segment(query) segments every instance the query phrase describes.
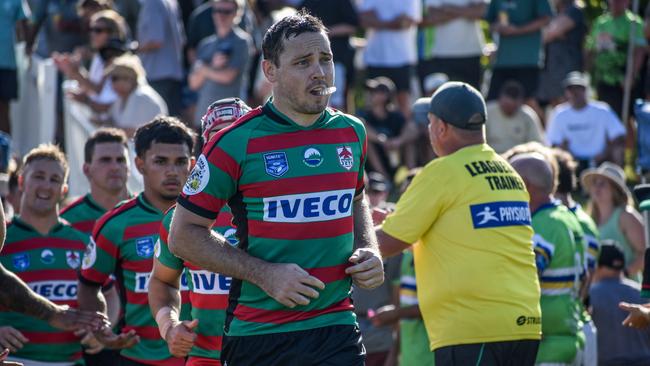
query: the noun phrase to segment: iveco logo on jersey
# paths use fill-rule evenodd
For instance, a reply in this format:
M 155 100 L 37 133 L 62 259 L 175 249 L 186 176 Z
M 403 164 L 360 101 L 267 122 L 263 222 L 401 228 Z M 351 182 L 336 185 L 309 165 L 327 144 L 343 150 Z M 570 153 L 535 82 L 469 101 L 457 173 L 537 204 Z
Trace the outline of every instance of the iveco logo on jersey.
M 315 222 L 332 220 L 350 216 L 351 212 L 354 190 L 350 189 L 348 190 L 342 190 L 318 192 L 304 194 L 288 195 L 264 198 L 264 221 L 275 222 Z
M 134 292 L 139 293 L 144 293 L 148 292 L 148 286 L 150 278 L 151 273 L 149 272 L 138 272 L 136 273 L 135 274 L 135 281 Z
M 59 301 L 76 300 L 77 292 L 77 281 L 37 281 L 29 283 L 30 288 L 36 293 L 52 301 Z
M 193 292 L 200 294 L 212 295 L 227 294 L 228 295 L 232 278 L 204 270 L 199 270 L 197 271 L 191 270 L 190 274 L 192 281 Z
M 531 216 L 528 203 L 520 201 L 504 201 L 500 202 L 494 202 L 472 205 L 470 207 L 473 225 L 475 229 L 511 226 L 527 226 L 531 225 Z

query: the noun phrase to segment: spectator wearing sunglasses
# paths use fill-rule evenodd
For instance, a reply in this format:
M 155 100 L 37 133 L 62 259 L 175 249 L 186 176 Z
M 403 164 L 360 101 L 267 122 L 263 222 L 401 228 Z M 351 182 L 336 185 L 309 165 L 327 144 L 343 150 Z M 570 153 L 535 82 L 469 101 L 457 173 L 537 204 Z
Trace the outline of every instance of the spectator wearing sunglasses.
M 162 98 L 152 87 L 147 84 L 145 72 L 138 58 L 131 55 L 124 55 L 115 59 L 107 74 L 111 81 L 115 92 L 118 97 L 117 101 L 111 106 L 109 113 L 111 122 L 113 126 L 123 129 L 130 138 L 138 127 L 145 124 L 150 121 L 156 116 L 160 114 L 166 115 L 168 112 L 167 106 Z

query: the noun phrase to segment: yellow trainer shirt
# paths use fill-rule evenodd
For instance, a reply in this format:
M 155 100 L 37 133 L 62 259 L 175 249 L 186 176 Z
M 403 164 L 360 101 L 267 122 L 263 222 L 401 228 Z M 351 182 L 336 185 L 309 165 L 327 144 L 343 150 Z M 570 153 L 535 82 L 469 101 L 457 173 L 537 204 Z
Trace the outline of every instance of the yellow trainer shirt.
M 448 156 L 436 159 L 423 168 L 400 199 L 393 214 L 387 217 L 383 225 L 384 232 L 404 242 L 417 243 L 414 247 L 416 280 L 420 307 L 430 340 L 431 349 L 453 345 L 541 338 L 540 290 L 532 244 L 533 233 L 530 223 L 529 197 L 522 180 L 512 167 L 486 144 L 468 146 Z

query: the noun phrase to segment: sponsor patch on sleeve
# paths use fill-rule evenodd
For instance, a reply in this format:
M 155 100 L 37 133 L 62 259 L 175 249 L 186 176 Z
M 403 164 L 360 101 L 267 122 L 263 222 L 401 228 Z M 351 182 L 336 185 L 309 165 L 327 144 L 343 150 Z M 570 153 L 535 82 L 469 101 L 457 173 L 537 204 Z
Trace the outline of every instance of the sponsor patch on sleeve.
M 531 226 L 531 216 L 528 202 L 518 201 L 501 201 L 499 202 L 492 202 L 481 204 L 471 205 L 470 208 L 473 226 L 476 229 L 512 226 Z
M 183 188 L 183 192 L 187 195 L 192 195 L 197 194 L 203 191 L 207 185 L 209 181 L 210 177 L 210 172 L 207 159 L 202 153 L 197 160 L 195 165 L 190 174 Z

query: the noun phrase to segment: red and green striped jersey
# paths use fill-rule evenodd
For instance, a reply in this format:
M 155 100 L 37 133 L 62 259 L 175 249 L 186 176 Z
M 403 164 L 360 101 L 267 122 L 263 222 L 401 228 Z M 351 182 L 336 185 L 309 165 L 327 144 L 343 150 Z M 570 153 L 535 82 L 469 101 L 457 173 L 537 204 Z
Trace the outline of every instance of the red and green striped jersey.
M 136 197 L 122 203 L 101 217 L 95 225 L 91 239 L 83 259 L 80 280 L 95 285 L 103 284 L 113 273 L 122 292 L 124 315 L 123 331 L 135 330 L 142 340 L 133 347 L 121 351 L 122 356 L 145 364 L 169 366 L 183 365 L 183 359 L 171 357 L 166 342 L 161 338 L 155 321 L 148 305 L 148 284 L 153 264 L 154 245 L 159 236 L 159 227 L 164 214 L 149 203 L 142 193 Z
M 7 228 L 5 245 L 0 255 L 0 262 L 29 285 L 32 290 L 57 304 L 77 308 L 77 271 L 81 263 L 81 257 L 86 248 L 87 236 L 61 221 L 57 224 L 44 236 L 19 217 L 15 217 Z M 81 362 L 82 351 L 79 338 L 70 332 L 63 331 L 52 327 L 44 321 L 14 312 L 0 312 L 0 325 L 9 325 L 22 332 L 29 341 L 12 356 L 43 362 Z
M 189 358 L 186 366 L 214 366 L 221 365 L 220 360 L 224 323 L 228 304 L 228 294 L 231 282 L 231 278 L 220 274 L 207 271 L 173 255 L 169 250 L 167 239 L 174 208 L 171 208 L 166 214 L 161 225 L 159 246 L 156 252 L 156 259 L 165 266 L 178 270 L 185 270 L 184 274 L 187 278 L 190 291 L 191 315 L 192 319 L 199 319 L 199 324 L 196 332 L 197 336 L 194 346 L 189 354 Z M 212 229 L 225 237 L 232 246 L 238 244 L 235 234 L 235 228 L 231 226 L 232 215 L 227 205 L 222 208 Z
M 295 263 L 326 284 L 319 297 L 306 306 L 300 306 L 290 309 L 275 301 L 262 290 L 249 282 L 233 279 L 231 288 L 225 328 L 225 333 L 230 336 L 242 336 L 304 330 L 333 325 L 356 323 L 350 296 L 351 278 L 344 273 L 353 250 L 354 235 L 352 211 L 354 198 L 363 191 L 363 171 L 366 153 L 366 134 L 364 126 L 358 119 L 328 108 L 310 127 L 300 126 L 278 111 L 269 100 L 263 107 L 250 112 L 232 125 L 220 131 L 208 144 L 199 158 L 179 198 L 179 204 L 198 215 L 214 219 L 227 201 L 231 209 L 239 243 L 238 247 L 251 255 L 273 263 Z
M 105 209 L 95 202 L 90 193 L 88 193 L 69 204 L 60 211 L 60 216 L 76 229 L 90 236 L 95 223 L 102 215 L 106 213 Z

